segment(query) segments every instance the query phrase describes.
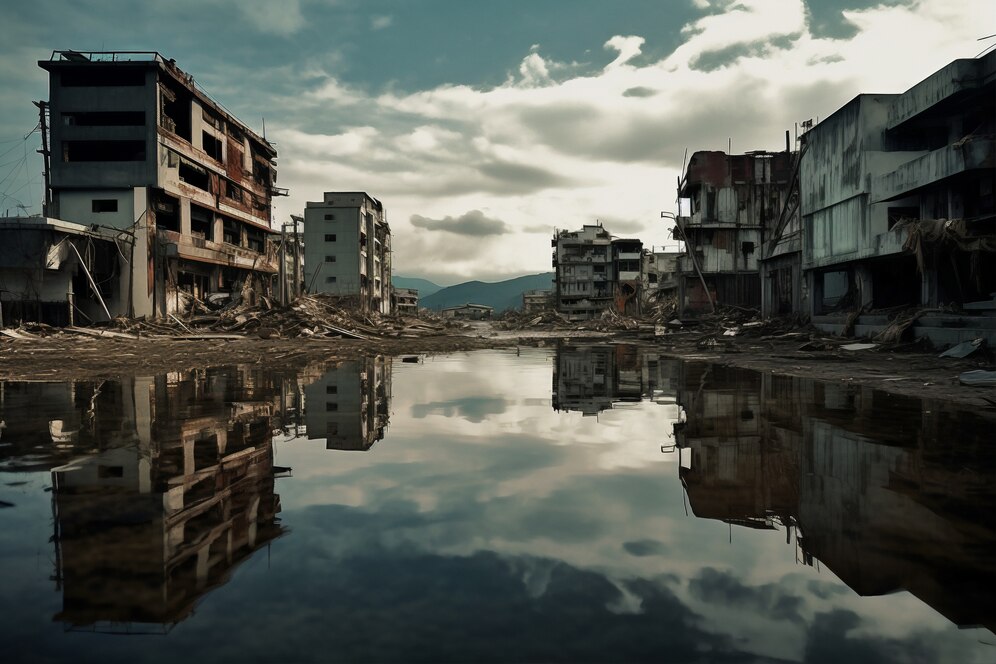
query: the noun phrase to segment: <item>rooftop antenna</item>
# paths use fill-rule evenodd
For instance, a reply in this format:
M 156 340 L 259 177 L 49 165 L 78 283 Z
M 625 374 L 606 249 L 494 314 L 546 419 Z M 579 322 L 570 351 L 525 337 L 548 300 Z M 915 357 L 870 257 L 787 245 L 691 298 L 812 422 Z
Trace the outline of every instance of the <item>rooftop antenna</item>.
M 265 117 L 262 117 L 262 136 L 265 141 L 266 136 L 265 123 Z

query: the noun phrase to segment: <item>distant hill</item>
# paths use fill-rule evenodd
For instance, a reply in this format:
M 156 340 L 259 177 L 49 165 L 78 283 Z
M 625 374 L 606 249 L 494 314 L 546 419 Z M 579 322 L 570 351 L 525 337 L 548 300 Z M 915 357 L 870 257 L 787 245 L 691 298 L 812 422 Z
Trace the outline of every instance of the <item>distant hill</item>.
M 428 296 L 440 291 L 443 287 L 425 279 L 392 275 L 392 286 L 399 288 L 412 288 L 418 290 L 420 299 Z
M 437 311 L 448 307 L 471 303 L 494 307 L 496 313 L 509 309 L 519 309 L 522 304 L 522 292 L 529 290 L 548 290 L 553 288 L 552 280 L 555 273 L 550 272 L 533 275 L 529 275 L 499 282 L 489 283 L 478 281 L 471 281 L 444 288 L 428 297 L 420 297 L 420 306 Z

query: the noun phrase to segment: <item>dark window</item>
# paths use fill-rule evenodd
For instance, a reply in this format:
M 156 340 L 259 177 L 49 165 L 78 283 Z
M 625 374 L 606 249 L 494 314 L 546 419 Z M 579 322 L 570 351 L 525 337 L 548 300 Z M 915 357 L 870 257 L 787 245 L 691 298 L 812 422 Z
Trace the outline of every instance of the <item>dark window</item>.
M 265 243 L 264 232 L 247 226 L 246 231 L 248 248 L 254 251 L 262 253 L 264 251 Z
M 110 162 L 133 161 L 145 161 L 145 141 L 116 140 L 104 140 L 100 141 L 63 141 L 63 162 L 89 162 L 106 161 Z
M 204 152 L 217 161 L 222 161 L 223 158 L 222 142 L 207 132 L 202 132 L 202 141 Z
M 325 234 L 325 241 L 328 242 L 335 242 L 336 240 L 336 235 L 334 234 Z
M 325 214 L 324 216 L 324 220 L 334 220 L 335 218 L 334 214 Z
M 92 212 L 96 213 L 111 212 L 118 212 L 118 201 L 115 199 L 92 199 Z
M 102 479 L 111 478 L 124 478 L 124 471 L 123 466 L 116 466 L 98 465 L 98 477 Z
M 210 191 L 209 177 L 206 170 L 191 164 L 181 159 L 178 169 L 178 173 L 180 180 L 188 184 L 204 191 Z
M 224 219 L 223 224 L 223 242 L 226 243 L 238 246 L 241 244 L 241 232 L 237 221 L 229 219 Z
M 906 206 L 902 207 L 891 207 L 887 209 L 888 223 L 888 229 L 892 229 L 900 220 L 915 220 L 919 219 L 920 215 L 919 207 L 913 206 Z
M 63 87 L 94 87 L 117 86 L 141 86 L 145 84 L 145 72 L 142 68 L 132 67 L 108 66 L 83 66 L 76 70 L 65 70 L 60 73 L 60 82 Z
M 325 256 L 325 262 L 332 262 L 332 263 L 336 262 L 336 257 L 333 255 L 329 255 Z
M 191 203 L 190 209 L 191 225 L 191 235 L 202 239 L 213 240 L 213 214 L 210 210 Z
M 338 277 L 334 276 L 329 276 L 327 277 L 326 278 L 326 283 L 336 283 Z
M 338 409 L 338 404 L 334 402 L 327 402 L 326 405 L 326 411 L 337 411 Z
M 755 249 L 755 242 L 746 241 L 741 243 L 741 250 L 744 256 L 747 256 L 753 254 Z
M 225 183 L 225 193 L 226 197 L 234 201 L 239 202 L 243 202 L 243 193 L 241 188 L 231 182 L 226 180 Z
M 337 394 L 337 386 L 335 385 L 328 385 L 327 384 L 326 389 L 327 394 Z
M 104 111 L 102 112 L 71 112 L 62 114 L 64 125 L 69 126 L 145 126 L 145 113 L 141 111 Z

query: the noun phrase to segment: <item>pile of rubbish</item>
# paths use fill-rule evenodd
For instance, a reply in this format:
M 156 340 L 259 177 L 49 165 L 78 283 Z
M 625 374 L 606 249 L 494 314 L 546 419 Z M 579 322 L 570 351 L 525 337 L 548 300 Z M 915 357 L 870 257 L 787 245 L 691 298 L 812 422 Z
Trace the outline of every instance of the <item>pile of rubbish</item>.
M 88 336 L 135 339 L 144 336 L 168 336 L 180 339 L 239 339 L 251 337 L 264 339 L 333 337 L 364 340 L 369 339 L 414 338 L 445 335 L 465 325 L 428 314 L 418 318 L 367 313 L 340 306 L 336 297 L 319 294 L 301 296 L 286 308 L 275 305 L 267 298 L 259 298 L 255 305 L 240 298 L 228 301 L 217 308 L 196 300 L 186 316 L 170 314 L 164 320 L 117 318 L 105 324 L 86 328 L 79 327 L 57 328 L 38 323 L 28 323 L 15 330 L 2 330 L 3 335 L 12 338 L 31 338 L 50 335 L 61 331 Z

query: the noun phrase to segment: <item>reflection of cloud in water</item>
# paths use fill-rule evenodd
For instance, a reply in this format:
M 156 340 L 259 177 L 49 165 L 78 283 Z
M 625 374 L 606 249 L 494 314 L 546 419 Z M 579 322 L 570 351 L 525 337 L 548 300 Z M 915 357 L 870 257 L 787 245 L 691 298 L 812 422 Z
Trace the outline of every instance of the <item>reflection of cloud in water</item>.
M 422 403 L 413 405 L 411 409 L 412 417 L 420 419 L 432 414 L 436 414 L 446 417 L 458 416 L 474 423 L 481 423 L 490 415 L 503 414 L 506 410 L 509 403 L 506 399 L 490 397 L 468 397 L 466 398 L 443 402 Z

